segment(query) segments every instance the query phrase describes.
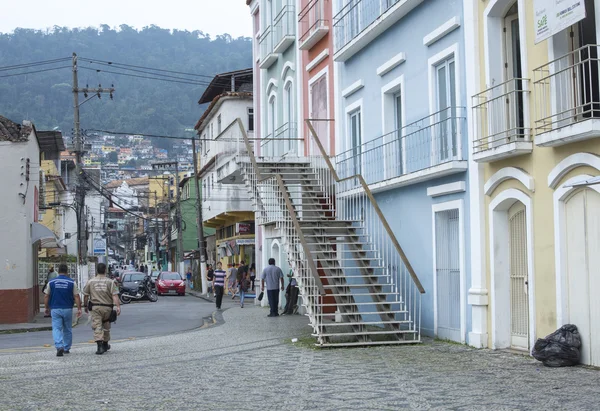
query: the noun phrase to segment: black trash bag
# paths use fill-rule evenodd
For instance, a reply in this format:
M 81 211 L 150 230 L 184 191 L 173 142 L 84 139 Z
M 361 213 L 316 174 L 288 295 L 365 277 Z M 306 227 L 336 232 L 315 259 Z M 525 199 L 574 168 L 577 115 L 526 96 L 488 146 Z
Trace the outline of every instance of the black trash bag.
M 580 356 L 581 339 L 576 326 L 571 324 L 566 324 L 556 331 L 542 339 L 538 339 L 535 344 L 532 353 L 533 357 L 542 362 L 545 366 L 552 367 L 556 367 L 571 366 L 579 364 Z

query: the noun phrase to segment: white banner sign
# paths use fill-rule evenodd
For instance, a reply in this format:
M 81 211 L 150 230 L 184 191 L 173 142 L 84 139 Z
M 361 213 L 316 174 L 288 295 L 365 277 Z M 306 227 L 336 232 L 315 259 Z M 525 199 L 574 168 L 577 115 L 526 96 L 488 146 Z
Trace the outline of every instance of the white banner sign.
M 535 28 L 535 42 L 536 44 L 552 36 L 585 18 L 586 14 L 584 0 L 535 0 L 534 7 L 536 23 Z

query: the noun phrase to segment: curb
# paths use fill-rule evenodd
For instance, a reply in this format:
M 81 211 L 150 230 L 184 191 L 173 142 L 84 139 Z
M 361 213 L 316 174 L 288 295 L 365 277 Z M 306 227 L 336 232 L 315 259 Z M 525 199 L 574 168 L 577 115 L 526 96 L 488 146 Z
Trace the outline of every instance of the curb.
M 1 330 L 0 331 L 0 335 L 7 334 L 27 333 L 30 332 L 46 331 L 50 331 L 52 330 L 52 326 L 45 326 L 41 327 L 21 328 L 20 328 Z

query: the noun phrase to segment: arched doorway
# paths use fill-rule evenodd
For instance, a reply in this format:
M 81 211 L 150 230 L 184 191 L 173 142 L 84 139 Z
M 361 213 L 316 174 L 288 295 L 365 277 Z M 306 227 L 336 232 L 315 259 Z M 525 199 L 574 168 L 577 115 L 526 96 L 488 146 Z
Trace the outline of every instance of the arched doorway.
M 511 348 L 525 351 L 529 350 L 535 337 L 533 285 L 533 270 L 531 208 L 531 199 L 522 191 L 515 189 L 509 189 L 498 194 L 490 204 L 490 251 L 492 314 L 492 348 L 497 349 Z
M 564 213 L 565 217 L 566 250 L 566 288 L 565 292 L 567 315 L 564 320 L 577 326 L 582 340 L 581 355 L 581 363 L 600 366 L 600 300 L 597 296 L 600 292 L 600 233 L 600 194 L 592 189 L 586 188 L 576 191 L 569 197 L 565 201 Z
M 508 209 L 509 239 L 509 252 L 510 268 L 509 272 L 510 280 L 510 318 L 511 340 L 511 347 L 521 349 L 529 349 L 528 339 L 529 316 L 528 303 L 528 283 L 526 217 L 526 212 L 524 204 L 520 202 L 517 202 Z

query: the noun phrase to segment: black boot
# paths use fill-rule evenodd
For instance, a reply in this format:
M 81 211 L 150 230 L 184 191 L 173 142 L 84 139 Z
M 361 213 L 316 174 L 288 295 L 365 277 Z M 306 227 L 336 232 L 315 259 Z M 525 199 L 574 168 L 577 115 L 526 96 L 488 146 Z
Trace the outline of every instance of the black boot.
M 105 352 L 103 344 L 103 341 L 96 341 L 97 345 L 97 349 L 96 353 L 97 355 L 101 355 Z
M 110 350 L 111 347 L 107 341 L 104 341 L 103 344 L 103 349 L 105 352 Z

